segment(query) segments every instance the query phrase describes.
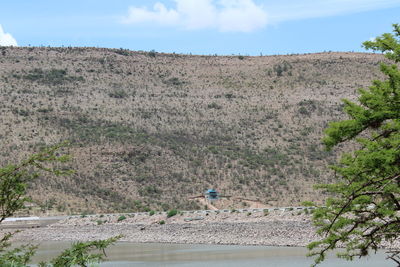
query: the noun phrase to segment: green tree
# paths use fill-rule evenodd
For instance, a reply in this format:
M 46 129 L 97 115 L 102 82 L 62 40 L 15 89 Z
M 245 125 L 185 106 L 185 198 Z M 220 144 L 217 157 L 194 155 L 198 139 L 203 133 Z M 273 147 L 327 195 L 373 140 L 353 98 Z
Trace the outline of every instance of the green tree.
M 400 72 L 397 65 L 400 61 L 400 28 L 399 24 L 394 24 L 394 34 L 386 33 L 372 41 L 368 41 L 363 44 L 366 49 L 383 52 L 388 59 L 393 60 L 394 64 L 381 64 L 380 69 L 387 79 L 383 81 L 375 80 L 368 90 L 360 89 L 357 103 L 344 99 L 344 110 L 350 119 L 337 122 L 332 122 L 326 130 L 323 141 L 329 150 L 340 143 L 350 141 L 355 143 L 356 150 L 350 153 L 344 153 L 337 165 L 331 167 L 338 178 L 338 183 L 316 186 L 329 193 L 331 197 L 327 199 L 324 207 L 320 207 L 313 213 L 313 222 L 317 226 L 321 239 L 307 245 L 310 250 L 309 255 L 314 256 L 316 265 L 325 259 L 326 252 L 342 245 L 345 249 L 337 255 L 350 261 L 354 258 L 368 255 L 371 251 L 375 251 L 383 245 L 390 245 L 395 241 L 399 241 L 400 225 Z M 388 252 L 388 257 L 400 265 L 400 250 L 391 248 Z
M 85 242 L 78 242 L 72 245 L 72 247 L 62 252 L 59 256 L 55 258 L 49 263 L 43 262 L 39 263 L 39 267 L 61 267 L 80 266 L 85 267 L 91 264 L 96 263 L 102 261 L 105 255 L 105 249 L 111 244 L 117 241 L 121 236 L 117 236 L 104 240 L 100 240 Z M 101 252 L 102 253 L 91 253 L 93 250 Z
M 20 209 L 24 208 L 24 203 L 31 200 L 26 195 L 27 186 L 32 181 L 45 172 L 57 175 L 66 175 L 71 173 L 71 170 L 65 170 L 62 164 L 69 160 L 69 155 L 62 153 L 62 147 L 66 144 L 61 144 L 46 149 L 39 153 L 35 154 L 18 164 L 14 165 L 10 165 L 0 168 L 0 223 Z M 104 254 L 104 249 L 109 245 L 113 243 L 121 237 L 119 236 L 105 240 L 86 242 L 79 242 L 75 244 L 69 249 L 65 250 L 60 256 L 51 261 L 51 264 L 43 263 L 39 266 L 88 266 L 88 264 L 101 261 Z M 31 258 L 35 253 L 37 246 L 29 245 L 25 245 L 15 248 L 11 248 L 10 239 L 14 233 L 6 233 L 0 240 L 0 266 L 11 266 L 16 267 L 23 266 L 27 266 Z M 92 254 L 91 252 L 96 249 L 102 251 L 103 253 Z

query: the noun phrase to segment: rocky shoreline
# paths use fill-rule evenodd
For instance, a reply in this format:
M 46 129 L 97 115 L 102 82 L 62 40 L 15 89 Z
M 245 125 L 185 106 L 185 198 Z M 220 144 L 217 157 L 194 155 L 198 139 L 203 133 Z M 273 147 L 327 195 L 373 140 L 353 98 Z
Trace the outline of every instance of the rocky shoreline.
M 318 238 L 311 223 L 310 215 L 302 213 L 275 211 L 267 214 L 261 211 L 257 212 L 230 212 L 206 212 L 199 214 L 178 214 L 170 218 L 164 213 L 155 214 L 151 216 L 147 213 L 122 215 L 95 215 L 84 217 L 71 217 L 46 227 L 26 229 L 18 233 L 14 237 L 16 241 L 32 242 L 51 241 L 83 241 L 103 239 L 118 235 L 123 235 L 121 241 L 140 243 L 173 243 L 206 244 L 257 245 L 278 246 L 305 246 L 310 242 Z
M 42 227 L 23 229 L 13 237 L 14 241 L 20 242 L 35 243 L 47 241 L 85 241 L 105 239 L 122 234 L 120 241 L 138 243 L 162 243 L 195 244 L 247 245 L 284 246 L 303 247 L 319 238 L 311 221 L 311 215 L 304 210 L 300 211 L 276 210 L 265 213 L 262 209 L 244 212 L 216 211 L 183 212 L 169 218 L 165 212 L 160 212 L 152 215 L 148 213 L 96 215 L 84 216 L 72 216 L 58 222 Z M 391 245 L 383 244 L 382 248 L 400 248 L 400 242 Z M 3 228 L 0 232 L 10 232 Z

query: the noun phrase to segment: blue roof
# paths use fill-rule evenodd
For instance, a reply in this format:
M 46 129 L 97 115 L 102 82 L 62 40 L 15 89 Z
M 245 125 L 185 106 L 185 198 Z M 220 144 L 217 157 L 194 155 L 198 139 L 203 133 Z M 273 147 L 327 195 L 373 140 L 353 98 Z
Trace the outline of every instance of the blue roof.
M 214 189 L 209 189 L 208 188 L 207 193 L 216 193 L 216 190 Z

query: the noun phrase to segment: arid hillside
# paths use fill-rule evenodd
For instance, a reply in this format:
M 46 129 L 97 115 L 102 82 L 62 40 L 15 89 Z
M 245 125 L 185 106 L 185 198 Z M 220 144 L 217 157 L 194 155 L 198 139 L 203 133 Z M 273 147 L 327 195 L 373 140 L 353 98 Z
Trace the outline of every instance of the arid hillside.
M 285 205 L 296 205 L 305 200 L 323 200 L 323 195 L 312 188 L 312 184 L 332 181 L 335 177 L 326 166 L 336 160 L 336 152 L 325 152 L 320 142 L 324 129 L 329 121 L 343 118 L 340 98 L 355 98 L 358 88 L 370 85 L 373 79 L 380 78 L 379 63 L 384 58 L 380 55 L 356 53 L 329 53 L 298 55 L 250 57 L 244 56 L 197 56 L 96 48 L 2 48 L 0 50 L 0 122 L 1 164 L 13 163 L 44 146 L 68 140 L 72 143 L 68 150 L 74 156 L 70 166 L 77 172 L 69 177 L 42 177 L 33 184 L 30 193 L 34 201 L 44 209 L 52 208 L 64 213 L 127 211 L 176 208 L 185 209 L 204 208 L 204 204 L 188 199 L 210 188 L 216 188 L 224 195 L 255 200 L 268 206 Z M 228 204 L 237 207 L 246 206 L 246 202 Z

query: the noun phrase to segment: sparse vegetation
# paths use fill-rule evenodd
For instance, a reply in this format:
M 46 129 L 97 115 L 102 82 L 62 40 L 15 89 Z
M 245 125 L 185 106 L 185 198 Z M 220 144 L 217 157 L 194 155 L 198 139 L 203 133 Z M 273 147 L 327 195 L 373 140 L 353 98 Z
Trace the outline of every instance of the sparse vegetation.
M 148 56 L 151 57 L 155 58 L 157 54 L 157 53 L 154 49 L 148 52 Z
M 214 102 L 211 103 L 207 105 L 209 106 L 206 106 L 210 109 L 222 109 L 222 106 L 221 106 Z
M 1 212 L 0 217 L 0 224 L 8 217 L 12 216 L 24 207 L 25 202 L 30 201 L 26 194 L 27 185 L 35 180 L 46 173 L 53 175 L 67 175 L 72 173 L 68 168 L 61 167 L 71 158 L 61 148 L 66 144 L 61 144 L 46 149 L 23 160 L 18 164 L 11 164 L 4 167 L 0 168 L 0 207 Z M 105 254 L 104 250 L 110 245 L 116 242 L 122 236 L 118 236 L 103 240 L 86 242 L 77 242 L 69 249 L 64 250 L 61 254 L 48 263 L 42 261 L 39 265 L 43 267 L 73 266 L 77 265 L 84 266 L 102 261 Z M 30 263 L 32 256 L 36 253 L 37 246 L 31 245 L 23 245 L 19 247 L 12 246 L 10 240 L 15 233 L 3 233 L 0 239 L 0 266 L 26 266 Z M 101 250 L 103 254 L 94 254 L 92 250 Z
M 167 218 L 173 217 L 174 216 L 178 214 L 178 210 L 176 209 L 171 209 L 173 210 L 169 210 L 167 213 Z
M 113 91 L 108 94 L 110 97 L 115 98 L 126 98 L 128 95 L 126 91 L 122 89 L 117 89 Z
M 25 154 L 58 140 L 70 140 L 72 144 L 70 149 L 77 159 L 68 164 L 78 172 L 67 180 L 58 178 L 50 179 L 43 178 L 33 183 L 29 194 L 38 205 L 42 205 L 47 212 L 70 214 L 105 212 L 124 212 L 179 209 L 196 209 L 205 205 L 186 200 L 191 195 L 200 193 L 212 185 L 230 195 L 245 194 L 249 198 L 259 198 L 261 202 L 271 201 L 270 205 L 293 205 L 304 200 L 323 199 L 324 194 L 311 189 L 310 184 L 329 182 L 333 176 L 325 166 L 335 160 L 336 153 L 327 153 L 319 143 L 319 136 L 327 121 L 342 119 L 340 98 L 351 98 L 355 95 L 354 84 L 361 88 L 380 75 L 376 67 L 382 56 L 369 54 L 329 54 L 251 57 L 241 60 L 236 57 L 173 55 L 154 52 L 136 52 L 119 49 L 71 48 L 33 48 L 4 48 L 0 71 L 1 120 L 0 131 L 0 163 L 16 161 Z M 57 199 L 51 209 L 45 205 L 50 198 Z M 45 188 L 51 193 L 43 194 Z
M 74 81 L 83 82 L 84 78 L 81 76 L 71 76 L 67 75 L 67 70 L 65 69 L 56 69 L 44 70 L 39 68 L 35 68 L 31 70 L 29 70 L 27 74 L 23 76 L 23 78 L 30 81 L 42 83 L 48 85 L 58 85 L 62 84 L 66 82 L 70 82 Z M 14 76 L 17 77 L 19 76 Z
M 117 220 L 118 222 L 122 221 L 126 219 L 126 216 L 124 215 L 120 215 L 122 216 L 119 216 Z

